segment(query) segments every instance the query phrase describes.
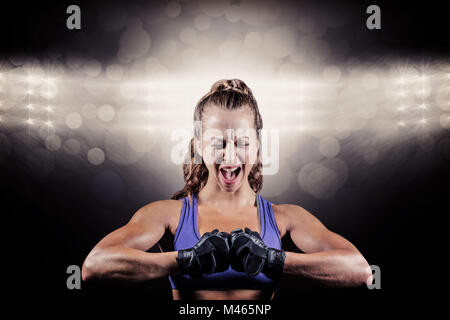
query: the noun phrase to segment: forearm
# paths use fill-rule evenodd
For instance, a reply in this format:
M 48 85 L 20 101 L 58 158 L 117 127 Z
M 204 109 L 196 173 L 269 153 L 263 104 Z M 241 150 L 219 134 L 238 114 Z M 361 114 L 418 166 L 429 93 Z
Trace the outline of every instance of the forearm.
M 348 250 L 331 250 L 314 253 L 303 254 L 291 252 L 286 252 L 286 256 L 283 273 L 290 275 L 297 275 L 316 280 L 325 285 L 334 286 L 360 286 L 367 283 L 371 283 L 372 270 L 362 255 L 356 252 Z
M 178 264 L 176 260 L 178 252 L 176 251 L 157 253 L 150 253 L 135 249 L 121 246 L 111 246 L 94 251 L 87 257 L 83 265 L 82 275 L 84 280 L 91 279 L 101 279 L 122 280 L 136 282 L 165 277 L 169 275 L 177 273 L 178 269 Z

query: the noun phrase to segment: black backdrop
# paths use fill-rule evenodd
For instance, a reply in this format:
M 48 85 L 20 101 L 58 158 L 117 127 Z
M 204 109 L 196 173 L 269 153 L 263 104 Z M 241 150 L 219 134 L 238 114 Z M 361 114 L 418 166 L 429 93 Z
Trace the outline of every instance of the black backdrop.
M 24 154 L 25 146 L 17 141 L 13 143 L 12 151 L 0 167 L 0 187 L 2 220 L 4 281 L 9 297 L 31 301 L 61 301 L 108 296 L 145 297 L 145 300 L 170 299 L 169 280 L 159 280 L 137 285 L 107 286 L 83 284 L 82 290 L 68 290 L 66 286 L 66 267 L 71 264 L 80 265 L 92 246 L 107 233 L 126 223 L 134 212 L 141 206 L 165 196 L 143 191 L 126 190 L 123 197 L 111 207 L 99 206 L 92 198 L 85 161 L 72 162 L 68 169 L 63 155 L 59 157 L 51 174 L 43 176 L 28 167 Z M 366 302 L 371 305 L 380 305 L 405 298 L 424 298 L 435 294 L 434 288 L 445 280 L 445 269 L 440 262 L 447 253 L 437 248 L 445 239 L 442 221 L 449 212 L 450 162 L 448 132 L 439 133 L 437 148 L 425 151 L 413 145 L 409 149 L 399 146 L 392 150 L 406 154 L 404 164 L 387 175 L 374 176 L 370 183 L 361 188 L 359 199 L 348 198 L 346 203 L 329 203 L 323 207 L 321 219 L 330 228 L 348 238 L 363 252 L 370 264 L 380 265 L 382 272 L 382 290 L 344 290 L 316 288 L 310 284 L 291 279 L 283 279 L 276 301 L 291 299 L 313 302 L 341 301 L 345 304 L 351 301 Z M 354 45 L 354 55 L 364 57 L 393 54 L 442 58 L 450 56 L 446 13 L 438 2 L 430 1 L 417 4 L 407 1 L 377 1 L 383 8 L 383 29 L 364 43 Z M 51 48 L 71 49 L 65 46 L 69 31 L 54 26 L 65 22 L 65 9 L 70 2 L 62 0 L 56 4 L 42 1 L 25 5 L 17 3 L 2 3 L 0 32 L 2 57 L 20 53 L 38 57 Z M 364 212 L 363 223 L 350 231 L 344 225 L 348 222 L 328 219 L 326 214 L 338 206 L 351 209 L 356 207 Z M 141 174 L 135 167 L 120 168 L 121 176 L 137 177 Z M 84 32 L 95 32 L 95 26 L 90 25 L 89 10 L 85 10 L 89 28 Z M 389 159 L 376 164 L 380 170 L 390 165 Z M 363 14 L 369 2 L 354 5 Z M 407 161 L 408 157 L 420 157 L 421 163 Z M 94 4 L 77 1 L 87 9 Z M 102 54 L 108 57 L 107 46 Z M 101 2 L 96 2 L 95 7 L 102 7 Z

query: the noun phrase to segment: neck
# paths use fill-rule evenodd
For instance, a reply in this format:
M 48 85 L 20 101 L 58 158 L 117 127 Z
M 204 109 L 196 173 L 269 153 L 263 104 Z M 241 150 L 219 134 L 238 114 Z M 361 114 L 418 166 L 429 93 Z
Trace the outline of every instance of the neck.
M 199 205 L 212 206 L 217 208 L 230 209 L 235 209 L 244 207 L 255 206 L 256 204 L 256 194 L 251 188 L 247 180 L 239 189 L 233 192 L 224 191 L 214 182 L 213 184 L 209 179 L 203 189 L 199 192 L 197 201 Z

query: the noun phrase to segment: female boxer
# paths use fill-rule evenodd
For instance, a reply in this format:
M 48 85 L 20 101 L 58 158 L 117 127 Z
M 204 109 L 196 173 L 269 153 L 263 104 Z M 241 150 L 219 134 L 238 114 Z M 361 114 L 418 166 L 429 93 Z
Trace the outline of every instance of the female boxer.
M 273 204 L 259 195 L 263 182 L 260 154 L 260 134 L 263 124 L 257 103 L 251 91 L 242 80 L 218 80 L 208 93 L 200 99 L 194 111 L 195 134 L 191 142 L 190 161 L 183 166 L 186 185 L 170 199 L 153 202 L 138 210 L 127 224 L 103 238 L 88 255 L 83 265 L 82 274 L 83 279 L 121 279 L 127 281 L 142 281 L 169 276 L 174 299 L 272 299 L 282 274 L 308 278 L 320 284 L 332 286 L 359 286 L 372 282 L 372 272 L 367 262 L 355 246 L 341 236 L 329 230 L 316 218 L 301 206 L 290 204 Z M 280 240 L 289 236 L 302 253 L 284 251 Z M 145 252 L 158 243 L 161 253 Z

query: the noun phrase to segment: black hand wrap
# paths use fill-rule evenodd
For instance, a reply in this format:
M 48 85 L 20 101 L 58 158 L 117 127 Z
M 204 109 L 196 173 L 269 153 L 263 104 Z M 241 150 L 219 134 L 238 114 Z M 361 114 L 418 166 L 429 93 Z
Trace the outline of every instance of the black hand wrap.
M 267 247 L 262 240 L 258 232 L 251 231 L 249 228 L 245 228 L 245 232 L 240 229 L 233 230 L 230 235 L 230 250 L 231 266 L 234 270 L 246 273 L 251 276 L 256 276 L 261 272 L 270 278 L 275 279 L 280 276 L 284 267 L 285 251 Z
M 229 235 L 224 232 L 219 232 L 217 228 L 212 231 L 205 233 L 197 243 L 192 248 L 188 249 L 179 250 L 177 260 L 181 274 L 189 274 L 192 277 L 198 277 L 204 274 L 209 274 L 217 272 L 221 272 L 227 270 L 230 264 L 229 257 Z

